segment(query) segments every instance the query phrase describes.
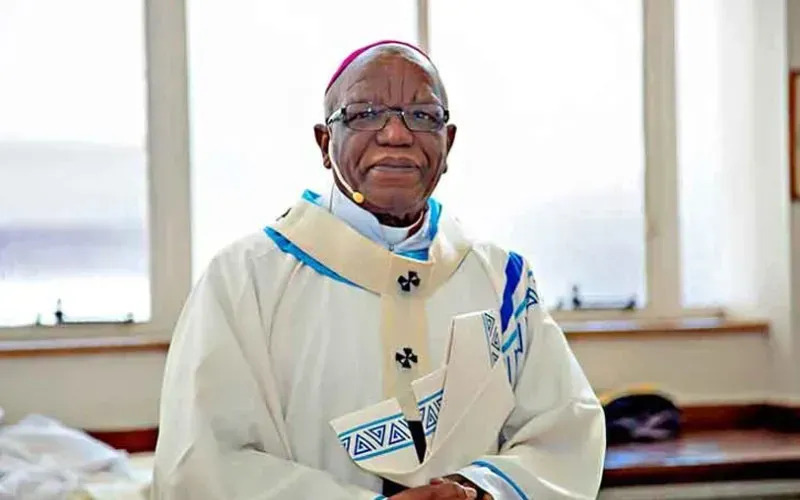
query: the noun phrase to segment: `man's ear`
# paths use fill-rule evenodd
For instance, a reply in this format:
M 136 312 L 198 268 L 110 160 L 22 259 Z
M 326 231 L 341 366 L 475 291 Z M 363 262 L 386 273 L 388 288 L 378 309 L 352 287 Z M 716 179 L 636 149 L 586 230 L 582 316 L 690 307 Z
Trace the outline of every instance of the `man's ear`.
M 448 163 L 447 158 L 452 148 L 456 136 L 457 128 L 455 124 L 449 124 L 446 128 L 446 150 L 445 155 L 444 168 L 442 173 L 447 173 L 448 169 Z
M 329 156 L 329 146 L 330 136 L 328 128 L 324 125 L 318 124 L 314 126 L 315 138 L 321 153 L 324 167 L 327 168 L 331 168 L 331 160 Z
M 457 128 L 455 124 L 448 124 L 446 128 L 446 136 L 447 134 L 446 142 L 446 153 L 449 154 L 451 149 L 453 146 L 456 136 Z

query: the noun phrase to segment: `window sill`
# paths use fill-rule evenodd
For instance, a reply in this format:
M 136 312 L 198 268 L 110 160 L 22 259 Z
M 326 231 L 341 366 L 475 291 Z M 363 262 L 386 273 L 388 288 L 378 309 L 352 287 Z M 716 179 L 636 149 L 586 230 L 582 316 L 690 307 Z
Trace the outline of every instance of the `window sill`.
M 751 335 L 756 334 L 767 335 L 769 331 L 769 323 L 765 320 L 734 319 L 728 318 L 711 317 L 707 318 L 651 319 L 563 321 L 559 323 L 570 341 L 620 339 L 635 339 L 689 337 L 713 335 L 725 335 L 740 334 Z
M 11 340 L 0 340 L 0 359 L 5 358 L 37 357 L 44 356 L 75 356 L 101 354 L 148 352 L 166 352 L 169 346 L 169 340 L 142 336 L 133 335 L 124 337 L 91 337 L 63 339 Z
M 648 319 L 626 320 L 613 320 L 569 321 L 560 323 L 570 341 L 593 340 L 597 341 L 621 339 L 634 340 L 644 340 L 658 338 L 695 337 L 701 336 L 742 334 L 747 335 L 767 335 L 769 330 L 768 322 L 760 320 L 726 319 L 721 318 L 687 318 L 672 320 L 654 320 Z M 147 352 L 167 352 L 170 340 L 153 336 L 132 334 L 128 336 L 106 336 L 46 339 L 10 339 L 0 340 L 0 359 L 5 358 L 39 357 L 44 356 L 75 356 L 103 354 Z

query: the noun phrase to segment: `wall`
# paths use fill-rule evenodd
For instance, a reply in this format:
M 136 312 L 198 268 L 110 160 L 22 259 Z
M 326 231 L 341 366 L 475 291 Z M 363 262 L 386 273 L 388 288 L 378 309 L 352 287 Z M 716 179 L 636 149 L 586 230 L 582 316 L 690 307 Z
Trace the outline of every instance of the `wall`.
M 0 358 L 0 404 L 5 410 L 8 421 L 15 421 L 27 414 L 36 412 L 56 417 L 70 425 L 93 429 L 122 429 L 154 426 L 157 422 L 159 389 L 163 372 L 164 355 L 156 353 L 122 354 L 67 357 Z M 614 388 L 628 384 L 655 383 L 676 395 L 681 403 L 707 403 L 721 401 L 758 401 L 764 398 L 770 387 L 771 352 L 768 337 L 755 333 L 705 336 L 675 340 L 650 338 L 644 341 L 625 339 L 578 340 L 572 343 L 573 349 L 592 383 L 597 389 Z
M 580 340 L 572 343 L 572 348 L 593 386 L 598 390 L 613 389 L 643 383 L 651 383 L 676 397 L 680 404 L 703 404 L 763 401 L 771 390 L 773 357 L 769 338 L 761 334 L 710 335 L 687 338 L 671 339 L 667 336 L 645 340 L 617 339 Z
M 55 417 L 70 425 L 92 429 L 122 429 L 154 426 L 157 422 L 158 401 L 165 356 L 159 353 L 118 354 L 60 357 L 0 358 L 0 408 L 4 408 L 7 421 L 15 421 L 29 413 L 39 413 Z
M 783 400 L 798 392 L 792 383 L 799 354 L 791 326 L 792 300 L 790 220 L 787 177 L 786 104 L 787 41 L 784 2 L 780 0 L 677 0 L 677 70 L 680 171 L 683 278 L 689 289 L 688 297 L 718 300 L 730 310 L 741 315 L 769 318 L 772 330 L 774 397 Z
M 795 201 L 791 206 L 792 264 L 793 323 L 796 341 L 800 345 L 800 215 L 800 201 Z M 800 0 L 787 0 L 787 22 L 788 56 L 790 69 L 800 69 Z M 800 375 L 798 375 L 798 384 L 800 384 Z M 800 361 L 795 364 L 800 366 Z M 800 356 L 795 358 L 800 360 Z
M 800 393 L 797 365 L 800 358 L 800 349 L 792 330 L 791 229 L 788 173 L 786 76 L 788 71 L 785 3 L 781 0 L 717 0 L 719 27 L 718 33 L 720 70 L 719 89 L 714 97 L 719 100 L 723 174 L 719 180 L 723 193 L 722 253 L 720 260 L 724 270 L 726 295 L 724 304 L 737 313 L 767 317 L 771 323 L 774 387 L 772 396 L 778 400 L 787 400 Z

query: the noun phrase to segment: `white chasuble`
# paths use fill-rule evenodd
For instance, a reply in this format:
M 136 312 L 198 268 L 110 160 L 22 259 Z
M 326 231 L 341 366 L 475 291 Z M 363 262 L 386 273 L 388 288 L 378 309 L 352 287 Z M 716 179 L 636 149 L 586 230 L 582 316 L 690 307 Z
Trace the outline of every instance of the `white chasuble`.
M 175 331 L 165 373 L 153 492 L 155 499 L 380 499 L 383 479 L 411 487 L 427 484 L 433 478 L 459 472 L 497 499 L 585 499 L 597 496 L 606 444 L 602 409 L 559 329 L 540 305 L 532 273 L 522 256 L 468 239 L 448 212 L 432 201 L 427 224 L 433 240 L 425 253 L 395 254 L 370 240 L 314 202 L 319 197 L 308 192 L 285 216 L 259 233 L 231 245 L 215 257 L 189 297 Z M 420 420 L 427 447 L 420 463 L 407 422 Z

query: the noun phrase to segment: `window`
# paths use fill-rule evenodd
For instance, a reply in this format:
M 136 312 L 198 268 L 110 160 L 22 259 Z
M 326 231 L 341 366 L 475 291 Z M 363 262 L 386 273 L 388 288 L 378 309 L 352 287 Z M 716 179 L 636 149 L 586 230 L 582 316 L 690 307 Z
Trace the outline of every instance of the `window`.
M 682 301 L 685 306 L 716 306 L 726 293 L 718 288 L 726 283 L 724 268 L 719 261 L 724 252 L 720 230 L 724 217 L 722 184 L 723 166 L 721 155 L 723 123 L 720 105 L 720 69 L 719 25 L 721 5 L 714 2 L 698 2 L 678 0 L 676 4 L 676 72 L 677 110 L 679 118 L 678 137 L 678 155 L 679 159 L 682 283 Z
M 4 0 L 0 5 L 0 247 L 0 327 L 53 322 L 59 301 L 67 320 L 123 320 L 133 314 L 135 332 L 168 335 L 192 282 L 220 248 L 276 219 L 307 188 L 321 190 L 331 185 L 314 143 L 312 125 L 322 120 L 325 82 L 348 51 L 377 39 L 394 38 L 425 44 L 448 86 L 452 116 L 459 130 L 448 173 L 436 194 L 474 233 L 525 255 L 532 263 L 548 306 L 571 309 L 572 286 L 577 285 L 586 306 L 620 306 L 635 296 L 638 317 L 691 313 L 687 308 L 717 304 L 720 290 L 705 286 L 723 271 L 710 265 L 721 240 L 708 232 L 724 203 L 705 195 L 722 160 L 709 152 L 719 104 L 702 98 L 715 84 L 713 38 L 704 38 L 702 7 L 678 1 L 677 50 L 673 44 L 672 3 L 620 0 L 601 5 L 588 0 L 505 2 L 403 0 L 386 4 L 368 0 L 269 2 L 254 0 L 188 2 L 132 2 L 108 4 L 99 0 Z M 21 328 L 7 335 L 51 335 L 48 329 Z M 677 89 L 681 128 L 672 122 Z M 70 335 L 91 334 L 71 324 Z M 101 327 L 93 335 L 120 334 Z M 679 128 L 677 149 L 670 137 Z M 680 165 L 671 160 L 678 149 Z M 679 192 L 680 210 L 672 199 Z M 676 73 L 670 64 L 678 54 Z
M 314 140 L 313 125 L 324 121 L 323 100 L 325 86 L 341 60 L 353 49 L 379 39 L 390 38 L 413 41 L 417 38 L 416 2 L 408 0 L 384 4 L 373 0 L 266 2 L 255 0 L 231 2 L 197 0 L 189 4 L 189 39 L 192 130 L 193 267 L 195 276 L 202 272 L 211 257 L 223 247 L 240 237 L 258 230 L 273 221 L 298 199 L 304 189 L 322 189 L 329 185 L 330 173 L 323 168 Z
M 468 1 L 458 3 L 430 2 L 431 53 L 447 86 L 453 120 L 459 127 L 446 176 L 437 195 L 476 233 L 529 257 L 548 305 L 570 307 L 571 287 L 576 284 L 586 302 L 623 304 L 634 296 L 639 307 L 645 304 L 644 176 L 642 30 L 642 9 L 640 0 L 606 2 L 601 5 L 590 0 L 507 2 Z
M 10 326 L 53 323 L 59 301 L 66 321 L 148 319 L 150 313 L 146 216 L 147 204 L 144 31 L 142 2 L 109 2 L 101 0 L 5 0 L 0 3 L 0 211 L 0 326 Z

